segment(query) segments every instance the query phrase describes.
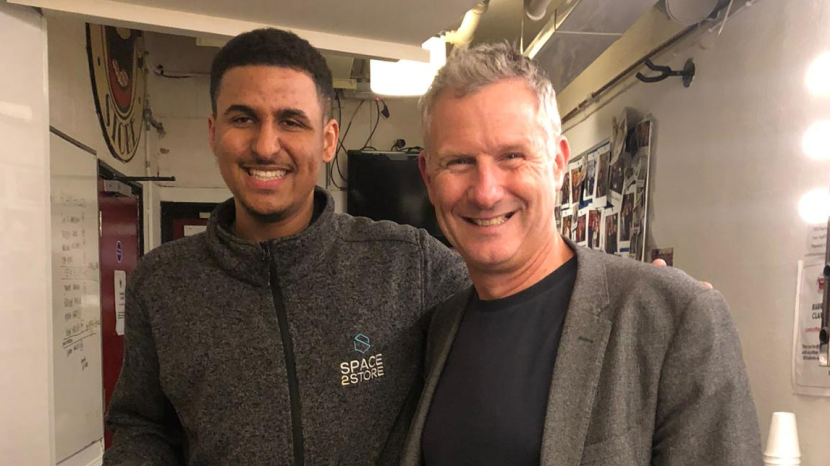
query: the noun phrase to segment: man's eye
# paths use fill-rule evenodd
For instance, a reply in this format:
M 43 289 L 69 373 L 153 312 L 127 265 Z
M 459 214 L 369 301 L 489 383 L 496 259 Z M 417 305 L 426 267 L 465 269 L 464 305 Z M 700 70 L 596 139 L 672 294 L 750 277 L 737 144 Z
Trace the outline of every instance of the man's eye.
M 253 121 L 250 117 L 244 116 L 240 116 L 232 118 L 232 123 L 237 124 L 247 124 Z
M 520 153 L 509 153 L 505 155 L 505 159 L 509 160 L 520 159 L 524 158 L 524 155 Z
M 295 120 L 283 120 L 283 125 L 289 128 L 301 128 L 305 126 L 301 123 Z
M 459 166 L 468 165 L 472 164 L 472 160 L 468 159 L 452 159 L 447 162 L 447 166 Z

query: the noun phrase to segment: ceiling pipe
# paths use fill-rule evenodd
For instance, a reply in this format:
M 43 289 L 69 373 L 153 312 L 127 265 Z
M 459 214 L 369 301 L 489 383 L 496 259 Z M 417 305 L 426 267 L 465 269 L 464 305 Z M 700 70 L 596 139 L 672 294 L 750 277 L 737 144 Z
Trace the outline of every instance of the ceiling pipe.
M 546 10 L 551 2 L 551 0 L 524 0 L 525 12 L 526 16 L 533 21 L 538 21 L 544 18 L 546 14 Z
M 522 53 L 530 58 L 534 58 L 548 42 L 554 34 L 568 18 L 582 0 L 568 0 L 557 8 L 528 47 Z
M 446 42 L 451 44 L 458 48 L 464 48 L 468 47 L 479 24 L 482 16 L 488 9 L 490 0 L 484 0 L 468 11 L 464 17 L 461 26 L 456 30 L 447 32 L 445 36 Z

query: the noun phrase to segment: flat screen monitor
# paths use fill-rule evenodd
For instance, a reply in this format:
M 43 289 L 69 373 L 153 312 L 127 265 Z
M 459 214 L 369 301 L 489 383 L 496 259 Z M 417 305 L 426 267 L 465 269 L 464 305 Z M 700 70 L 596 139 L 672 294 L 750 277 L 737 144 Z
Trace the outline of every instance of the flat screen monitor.
M 388 220 L 424 229 L 430 234 L 444 243 L 448 244 L 439 227 L 425 187 L 418 168 L 418 155 L 413 153 L 368 151 L 348 151 L 348 170 L 347 211 L 350 215 L 367 217 L 376 220 Z

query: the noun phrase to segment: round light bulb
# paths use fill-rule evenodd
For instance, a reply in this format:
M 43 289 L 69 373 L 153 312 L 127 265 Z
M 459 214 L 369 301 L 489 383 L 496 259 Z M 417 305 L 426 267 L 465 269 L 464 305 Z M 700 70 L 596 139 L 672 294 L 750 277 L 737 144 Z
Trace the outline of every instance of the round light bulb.
M 805 133 L 802 140 L 802 148 L 804 152 L 809 158 L 821 160 L 824 159 L 830 159 L 830 120 L 819 120 L 809 127 Z
M 830 53 L 825 53 L 817 58 L 808 68 L 806 76 L 806 84 L 807 88 L 812 95 L 816 97 L 830 96 Z
M 827 223 L 830 212 L 830 191 L 826 188 L 819 188 L 804 194 L 799 202 L 799 213 L 802 219 L 809 224 L 822 224 Z

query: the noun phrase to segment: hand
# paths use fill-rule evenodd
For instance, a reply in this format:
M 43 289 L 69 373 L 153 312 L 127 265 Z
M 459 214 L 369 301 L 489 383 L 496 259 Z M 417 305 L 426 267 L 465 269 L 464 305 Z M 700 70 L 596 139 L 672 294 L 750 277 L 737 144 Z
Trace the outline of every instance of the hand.
M 651 263 L 654 265 L 660 267 L 666 267 L 667 263 L 662 259 L 656 259 Z M 713 285 L 710 283 L 706 281 L 700 281 L 700 283 L 704 286 L 709 289 L 713 289 Z

